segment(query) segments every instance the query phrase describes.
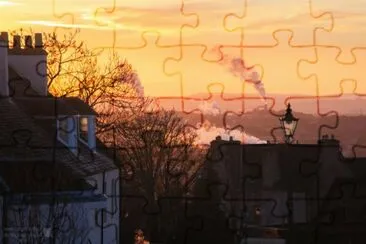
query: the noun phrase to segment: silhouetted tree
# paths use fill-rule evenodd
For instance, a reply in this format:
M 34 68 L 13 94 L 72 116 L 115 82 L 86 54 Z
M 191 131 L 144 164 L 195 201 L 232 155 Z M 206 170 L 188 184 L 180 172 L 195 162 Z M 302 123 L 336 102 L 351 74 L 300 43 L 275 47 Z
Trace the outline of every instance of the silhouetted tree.
M 71 31 L 61 37 L 56 32 L 48 33 L 43 33 L 43 41 L 45 50 L 48 52 L 47 65 L 48 89 L 52 95 L 57 97 L 72 96 L 80 98 L 98 112 L 97 124 L 98 134 L 110 129 L 114 122 L 111 116 L 115 109 L 128 109 L 135 106 L 142 106 L 145 100 L 143 97 L 143 90 L 136 72 L 128 62 L 124 60 L 114 51 L 109 52 L 106 60 L 103 65 L 99 60 L 104 53 L 104 49 L 89 49 L 84 42 L 77 39 L 80 32 L 77 28 L 75 31 Z M 20 30 L 10 31 L 11 35 L 17 35 L 24 36 L 33 34 L 32 28 L 28 31 Z
M 150 211 L 157 211 L 158 214 L 147 217 L 146 231 L 148 238 L 152 241 L 158 238 L 167 237 L 178 228 L 179 217 L 183 217 L 184 213 L 184 199 L 190 191 L 199 170 L 202 165 L 204 156 L 204 151 L 195 146 L 194 142 L 197 136 L 194 130 L 186 125 L 182 118 L 178 116 L 176 112 L 159 109 L 151 112 L 142 111 L 130 114 L 128 119 L 120 120 L 115 129 L 116 138 L 115 143 L 120 150 L 118 152 L 124 162 L 123 168 L 125 173 L 124 182 L 130 186 L 134 190 L 131 194 L 144 196 L 151 207 Z M 160 237 L 153 236 L 161 234 Z

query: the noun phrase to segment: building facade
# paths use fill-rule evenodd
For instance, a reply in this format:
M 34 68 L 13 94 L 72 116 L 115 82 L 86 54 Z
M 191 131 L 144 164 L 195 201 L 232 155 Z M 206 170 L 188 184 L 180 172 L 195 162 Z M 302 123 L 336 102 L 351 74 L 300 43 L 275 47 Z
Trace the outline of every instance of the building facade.
M 218 202 L 221 210 L 227 218 L 227 229 L 239 235 L 249 243 L 300 243 L 313 233 L 309 229 L 317 223 L 325 216 L 339 207 L 334 199 L 338 189 L 338 198 L 340 197 L 337 182 L 352 180 L 359 183 L 362 177 L 360 172 L 366 172 L 366 159 L 344 158 L 340 149 L 339 142 L 334 137 L 324 136 L 314 145 L 300 144 L 242 144 L 238 141 L 225 141 L 218 137 L 211 144 L 209 156 L 206 162 L 202 180 L 211 192 L 211 200 Z M 360 204 L 355 211 L 361 214 L 363 210 Z M 239 237 L 237 243 L 241 242 Z M 346 238 L 351 238 L 351 234 Z
M 47 86 L 47 52 L 43 49 L 42 34 L 36 33 L 34 37 L 25 35 L 25 47 L 21 47 L 21 36 L 14 36 L 12 46 L 9 45 L 8 33 L 2 31 L 0 50 L 0 127 L 0 174 L 1 204 L 1 233 L 2 243 L 31 243 L 31 239 L 35 243 L 50 241 L 54 239 L 56 243 L 119 243 L 119 206 L 120 186 L 118 166 L 114 159 L 108 156 L 99 146 L 104 147 L 95 136 L 96 112 L 78 98 L 56 98 L 49 94 Z

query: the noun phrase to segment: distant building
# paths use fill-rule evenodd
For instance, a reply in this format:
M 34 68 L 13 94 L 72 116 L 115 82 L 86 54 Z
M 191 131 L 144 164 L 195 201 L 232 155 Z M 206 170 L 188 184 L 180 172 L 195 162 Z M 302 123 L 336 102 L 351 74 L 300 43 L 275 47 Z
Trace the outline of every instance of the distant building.
M 301 243 L 312 236 L 310 232 L 314 230 L 314 226 L 326 215 L 341 207 L 340 202 L 333 200 L 342 198 L 339 188 L 342 182 L 348 182 L 348 191 L 349 197 L 344 201 L 352 201 L 347 206 L 353 206 L 353 216 L 365 216 L 363 206 L 366 206 L 361 196 L 359 201 L 352 199 L 352 186 L 359 187 L 360 194 L 366 190 L 360 182 L 366 173 L 366 159 L 344 158 L 340 150 L 339 141 L 326 135 L 314 145 L 302 144 L 242 144 L 238 141 L 224 141 L 219 137 L 212 141 L 209 156 L 206 162 L 202 180 L 198 183 L 206 185 L 207 187 L 205 196 L 220 205 L 221 212 L 227 217 L 227 229 L 237 233 L 245 233 L 247 243 Z M 357 232 L 350 233 L 351 227 L 348 227 L 348 235 L 343 230 L 342 239 L 336 238 L 325 239 L 320 243 L 347 243 Z M 342 220 L 338 226 L 342 230 Z M 319 231 L 327 231 L 323 228 L 319 227 Z
M 29 236 L 24 237 L 19 231 L 20 228 L 28 232 L 36 227 L 40 229 L 38 235 L 44 234 L 43 238 L 55 238 L 57 243 L 65 243 L 69 241 L 76 243 L 117 243 L 119 230 L 119 172 L 113 159 L 96 147 L 101 143 L 97 140 L 95 133 L 95 121 L 96 113 L 86 104 L 78 98 L 55 98 L 48 93 L 47 84 L 47 69 L 46 62 L 47 54 L 43 47 L 41 34 L 35 34 L 35 43 L 32 42 L 32 36 L 25 36 L 25 48 L 20 47 L 21 40 L 19 36 L 14 36 L 13 46 L 9 48 L 8 33 L 2 31 L 0 50 L 0 158 L 1 225 L 1 243 L 18 243 Z M 67 208 L 63 209 L 63 218 L 69 217 L 69 229 L 55 231 L 55 224 L 58 229 L 58 223 L 47 221 L 47 217 L 51 216 L 51 220 L 55 221 L 55 215 L 48 214 L 42 218 L 33 216 L 37 210 L 42 213 L 46 213 L 51 203 L 55 205 L 67 203 Z

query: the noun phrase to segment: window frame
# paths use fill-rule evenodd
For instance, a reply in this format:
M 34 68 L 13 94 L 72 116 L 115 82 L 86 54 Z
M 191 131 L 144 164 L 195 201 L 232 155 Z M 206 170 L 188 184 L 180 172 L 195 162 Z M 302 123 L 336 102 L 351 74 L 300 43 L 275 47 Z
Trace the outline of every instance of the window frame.
M 57 139 L 61 142 L 67 146 L 69 146 L 69 138 L 71 135 L 72 134 L 68 132 L 69 128 L 69 117 L 67 116 L 63 116 L 62 118 L 58 118 L 57 121 Z M 61 126 L 64 121 L 66 124 L 66 130 L 64 130 Z M 59 134 L 64 133 L 65 133 L 66 137 L 66 141 L 65 142 L 65 138 L 64 138 Z
M 82 142 L 85 145 L 89 147 L 89 132 L 90 134 L 89 127 L 89 118 L 90 117 L 86 116 L 79 115 L 78 118 L 78 126 L 77 131 L 78 133 L 77 138 L 78 136 L 78 141 Z M 82 136 L 81 138 L 81 119 L 86 119 L 86 125 L 87 129 L 86 134 L 86 138 L 85 140 Z

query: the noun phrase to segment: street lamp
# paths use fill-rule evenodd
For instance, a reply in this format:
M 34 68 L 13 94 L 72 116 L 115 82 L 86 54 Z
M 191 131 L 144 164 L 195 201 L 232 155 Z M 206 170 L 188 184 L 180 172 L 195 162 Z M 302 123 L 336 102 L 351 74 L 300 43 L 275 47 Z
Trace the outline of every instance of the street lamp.
M 299 119 L 294 117 L 292 113 L 292 111 L 290 103 L 288 103 L 285 115 L 282 117 L 280 119 L 281 126 L 284 131 L 285 139 L 286 143 L 290 143 L 293 141 L 293 137 L 296 129 L 297 124 Z

